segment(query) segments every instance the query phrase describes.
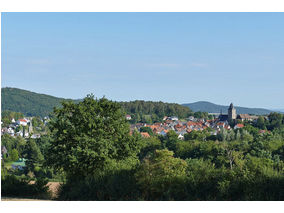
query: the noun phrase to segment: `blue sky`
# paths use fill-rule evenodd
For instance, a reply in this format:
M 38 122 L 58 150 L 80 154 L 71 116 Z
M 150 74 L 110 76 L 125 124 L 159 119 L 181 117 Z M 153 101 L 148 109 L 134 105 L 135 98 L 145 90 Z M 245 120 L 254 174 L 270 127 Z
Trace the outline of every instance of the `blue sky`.
M 149 100 L 182 103 L 189 103 L 202 100 L 227 105 L 232 102 L 237 106 L 276 108 L 284 108 L 284 13 L 2 13 L 2 87 L 15 87 L 41 93 L 67 98 L 82 98 L 91 93 L 98 97 L 105 96 L 110 99 L 119 101 L 140 100 Z

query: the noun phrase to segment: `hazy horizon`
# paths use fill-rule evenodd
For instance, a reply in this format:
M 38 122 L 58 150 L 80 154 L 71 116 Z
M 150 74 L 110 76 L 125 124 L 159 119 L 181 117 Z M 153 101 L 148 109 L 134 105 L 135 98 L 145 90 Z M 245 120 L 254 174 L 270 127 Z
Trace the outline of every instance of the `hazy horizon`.
M 144 100 L 151 101 L 159 101 L 182 104 L 200 101 L 206 101 L 222 105 L 228 105 L 232 102 L 237 106 L 255 108 L 284 109 L 284 85 L 282 81 L 284 76 L 283 68 L 284 62 L 284 13 L 2 13 L 2 74 L 1 87 L 13 87 L 63 98 L 80 99 L 91 93 L 99 97 L 105 96 L 109 99 L 119 101 Z

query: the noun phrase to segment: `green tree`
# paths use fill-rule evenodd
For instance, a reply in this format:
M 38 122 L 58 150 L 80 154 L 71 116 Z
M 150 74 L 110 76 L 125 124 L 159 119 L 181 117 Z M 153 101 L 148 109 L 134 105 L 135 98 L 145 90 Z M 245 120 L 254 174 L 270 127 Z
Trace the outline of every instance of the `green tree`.
M 165 137 L 164 143 L 167 148 L 172 151 L 175 151 L 176 149 L 176 145 L 178 141 L 181 141 L 178 138 L 178 136 L 174 130 L 170 130 Z
M 54 109 L 54 118 L 50 123 L 50 128 L 52 132 L 52 138 L 47 157 L 47 164 L 57 170 L 62 170 L 66 173 L 68 180 L 77 180 L 94 175 L 107 169 L 112 164 L 130 158 L 135 158 L 139 149 L 137 139 L 129 134 L 130 131 L 128 122 L 127 122 L 119 104 L 115 102 L 110 101 L 105 98 L 95 99 L 93 95 L 88 95 L 83 101 L 77 104 L 70 102 L 62 102 L 63 108 Z
M 177 187 L 182 186 L 182 181 L 186 173 L 187 164 L 184 160 L 177 158 L 173 158 L 173 152 L 166 149 L 162 150 L 156 150 L 154 154 L 150 157 L 145 159 L 142 164 L 137 171 L 136 176 L 137 181 L 141 188 L 146 200 L 155 200 L 170 199 L 176 191 Z
M 154 134 L 151 128 L 149 127 L 141 127 L 140 130 L 140 132 L 145 132 L 149 133 L 149 135 L 153 136 Z
M 27 159 L 26 164 L 29 171 L 34 172 L 35 168 L 37 164 L 41 164 L 43 162 L 44 158 L 40 150 L 35 141 L 36 140 L 29 138 L 26 144 L 26 145 L 24 153 L 24 157 Z
M 280 128 L 282 126 L 283 122 L 283 115 L 279 113 L 273 112 L 275 113 L 270 113 L 268 117 L 269 118 L 270 126 L 269 124 L 269 129 L 272 130 L 275 128 Z
M 261 129 L 265 129 L 265 121 L 263 116 L 259 116 L 259 118 L 257 120 L 256 126 Z
M 17 150 L 15 149 L 14 148 L 11 152 L 11 153 L 10 157 L 11 161 L 17 161 L 19 159 L 19 155 Z
M 191 140 L 206 141 L 206 140 L 210 135 L 210 133 L 204 130 L 205 131 L 196 131 L 194 130 L 189 133 L 187 133 L 184 135 L 184 139 L 187 141 Z

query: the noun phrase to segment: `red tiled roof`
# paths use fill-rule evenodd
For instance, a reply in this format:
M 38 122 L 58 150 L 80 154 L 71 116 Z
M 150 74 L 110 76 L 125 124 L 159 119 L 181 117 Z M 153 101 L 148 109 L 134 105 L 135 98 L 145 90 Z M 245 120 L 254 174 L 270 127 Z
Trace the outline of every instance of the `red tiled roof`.
M 243 128 L 244 126 L 244 124 L 237 124 L 236 126 L 239 128 Z
M 151 137 L 150 136 L 147 132 L 141 132 L 142 137 L 147 138 Z
M 19 119 L 19 121 L 23 122 L 27 122 L 27 120 L 25 119 Z

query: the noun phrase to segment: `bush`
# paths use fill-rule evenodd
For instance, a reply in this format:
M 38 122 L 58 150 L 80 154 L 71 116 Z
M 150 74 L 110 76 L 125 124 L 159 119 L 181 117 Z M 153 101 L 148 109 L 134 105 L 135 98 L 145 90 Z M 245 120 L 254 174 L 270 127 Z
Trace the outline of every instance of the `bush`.
M 116 173 L 101 176 L 91 177 L 87 178 L 83 180 L 74 182 L 68 182 L 60 186 L 58 200 L 71 200 L 96 201 L 94 200 L 101 201 L 118 201 L 118 200 L 122 201 L 139 200 L 140 194 L 138 190 L 134 176 L 134 170 L 122 170 Z
M 19 178 L 14 175 L 8 175 L 1 179 L 2 190 L 1 188 L 1 195 L 3 196 L 14 197 L 29 198 L 44 199 L 48 199 L 50 198 L 50 194 L 48 190 L 47 181 L 47 179 L 41 178 L 37 179 L 34 184 L 29 183 L 30 181 L 29 179 L 25 178 Z

